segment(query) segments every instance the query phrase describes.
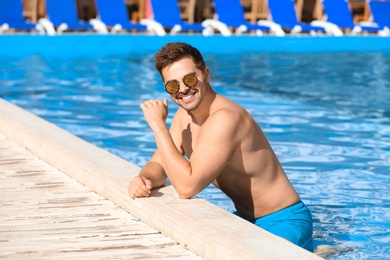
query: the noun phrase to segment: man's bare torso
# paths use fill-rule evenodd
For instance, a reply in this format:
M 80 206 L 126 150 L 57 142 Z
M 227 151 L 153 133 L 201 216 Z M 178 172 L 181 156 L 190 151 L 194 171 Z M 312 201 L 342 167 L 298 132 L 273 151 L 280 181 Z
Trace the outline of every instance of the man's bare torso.
M 192 152 L 196 150 L 198 141 L 209 133 L 207 131 L 218 131 L 215 129 L 208 129 L 208 127 L 207 120 L 213 120 L 221 110 L 227 110 L 232 116 L 227 120 L 234 120 L 237 125 L 236 132 L 232 140 L 227 140 L 228 144 L 234 146 L 227 162 L 213 183 L 231 198 L 237 209 L 245 218 L 257 218 L 268 214 L 291 205 L 299 201 L 299 197 L 287 178 L 277 158 L 260 128 L 247 111 L 235 103 L 217 94 L 212 107 L 211 106 L 209 118 L 201 125 L 194 123 L 191 116 L 184 112 L 176 115 L 180 117 L 180 123 L 182 130 L 182 148 L 184 152 L 191 161 Z M 223 132 L 225 124 L 219 126 Z M 211 160 L 214 158 L 207 158 L 206 159 Z

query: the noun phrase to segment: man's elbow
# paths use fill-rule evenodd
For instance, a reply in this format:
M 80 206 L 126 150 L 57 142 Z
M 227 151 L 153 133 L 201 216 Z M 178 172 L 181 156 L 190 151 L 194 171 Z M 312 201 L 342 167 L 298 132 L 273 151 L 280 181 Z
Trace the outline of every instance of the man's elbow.
M 193 192 L 195 191 L 190 190 L 186 190 L 180 189 L 182 190 L 177 190 L 177 193 L 180 199 L 190 199 L 195 195 L 197 195 Z
M 180 199 L 190 199 L 193 197 L 186 194 L 181 194 L 179 193 L 178 195 Z

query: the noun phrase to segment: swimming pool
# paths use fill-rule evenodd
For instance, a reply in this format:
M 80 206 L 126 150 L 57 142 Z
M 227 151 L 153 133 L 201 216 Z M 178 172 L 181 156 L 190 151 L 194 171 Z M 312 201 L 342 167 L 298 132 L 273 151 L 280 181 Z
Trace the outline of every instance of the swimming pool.
M 323 38 L 313 40 L 317 45 L 313 46 L 312 38 L 288 38 L 284 39 L 236 37 L 224 45 L 218 42 L 220 48 L 206 47 L 214 38 L 158 38 L 155 43 L 140 41 L 135 38 L 118 41 L 118 37 L 77 38 L 78 44 L 66 38 L 19 37 L 0 39 L 0 73 L 0 96 L 117 155 L 139 166 L 143 166 L 155 148 L 153 136 L 146 123 L 138 104 L 145 99 L 166 97 L 159 76 L 154 70 L 153 57 L 153 48 L 158 48 L 164 41 L 180 39 L 201 46 L 206 61 L 211 70 L 212 84 L 216 91 L 234 100 L 251 112 L 268 137 L 291 181 L 313 213 L 315 224 L 314 245 L 327 244 L 337 248 L 337 253 L 327 255 L 327 259 L 384 259 L 390 255 L 390 188 L 390 45 L 373 45 L 372 38 L 344 38 L 339 40 L 339 52 L 332 45 L 328 48 L 326 42 L 336 40 Z M 221 192 L 211 186 L 199 195 L 228 210 L 233 210 L 231 203 Z M 170 101 L 170 121 L 175 105 Z M 93 41 L 99 45 L 88 48 Z M 345 47 L 348 40 L 352 48 Z M 4 47 L 6 41 L 14 42 Z M 141 43 L 154 47 L 145 48 Z M 134 47 L 126 46 L 134 41 Z M 134 50 L 139 45 L 140 51 Z

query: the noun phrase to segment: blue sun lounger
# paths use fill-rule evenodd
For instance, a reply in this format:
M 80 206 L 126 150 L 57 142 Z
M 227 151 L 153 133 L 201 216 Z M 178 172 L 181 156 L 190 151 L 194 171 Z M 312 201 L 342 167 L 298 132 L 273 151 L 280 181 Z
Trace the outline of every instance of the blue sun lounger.
M 138 31 L 149 31 L 154 34 L 162 35 L 164 34 L 163 29 L 158 27 L 155 23 L 145 20 L 141 23 L 132 22 L 129 18 L 128 12 L 124 0 L 95 0 L 98 16 L 100 20 L 105 26 L 110 27 L 111 33 L 115 33 L 122 30 L 131 31 L 133 30 Z
M 261 35 L 265 32 L 271 32 L 279 36 L 284 36 L 285 34 L 280 25 L 276 24 L 271 21 L 260 21 L 257 23 L 252 23 L 246 20 L 244 14 L 243 6 L 241 4 L 240 0 L 213 0 L 216 14 L 216 19 L 225 25 L 227 30 L 227 28 L 233 28 L 236 34 L 241 34 L 244 32 L 255 31 L 257 35 Z
M 18 30 L 29 31 L 34 30 L 39 32 L 44 33 L 44 28 L 39 24 L 26 21 L 23 16 L 23 6 L 21 0 L 0 0 L 0 33 L 1 33 L 11 28 Z
M 363 30 L 370 33 L 378 33 L 382 28 L 374 24 L 365 24 L 367 25 L 359 24 L 354 23 L 352 14 L 347 1 L 345 0 L 321 0 L 324 7 L 324 11 L 327 23 L 331 23 L 337 26 L 340 30 L 339 34 L 343 36 L 343 31 L 349 30 L 352 35 L 360 34 Z M 324 26 L 324 21 L 313 21 L 311 24 L 313 25 Z
M 390 35 L 390 1 L 388 0 L 381 0 L 383 1 L 376 0 L 372 0 L 368 2 L 373 20 L 374 23 L 380 28 L 381 28 L 380 35 Z
M 290 31 L 290 34 L 310 33 L 311 35 L 315 35 L 320 32 L 330 34 L 335 34 L 330 30 L 335 26 L 330 26 L 331 28 L 327 28 L 323 26 L 314 26 L 314 25 L 298 21 L 295 9 L 294 1 L 290 0 L 268 0 L 268 5 L 270 13 L 272 17 L 272 21 L 280 25 L 284 29 Z
M 99 23 L 96 19 L 86 22 L 79 20 L 78 15 L 76 4 L 76 1 L 72 0 L 46 0 L 47 17 L 46 19 L 51 22 L 56 29 L 57 33 L 61 33 L 67 30 L 80 31 L 96 31 L 102 33 L 107 33 L 107 29 Z
M 165 30 L 169 31 L 171 35 L 175 35 L 179 32 L 190 32 L 188 31 L 196 32 L 200 32 L 206 36 L 214 34 L 214 30 L 221 30 L 220 26 L 219 28 L 220 23 L 212 19 L 208 19 L 200 23 L 190 23 L 183 21 L 180 15 L 180 11 L 177 0 L 151 0 L 151 4 L 153 9 L 153 13 L 154 15 L 153 20 L 161 25 Z

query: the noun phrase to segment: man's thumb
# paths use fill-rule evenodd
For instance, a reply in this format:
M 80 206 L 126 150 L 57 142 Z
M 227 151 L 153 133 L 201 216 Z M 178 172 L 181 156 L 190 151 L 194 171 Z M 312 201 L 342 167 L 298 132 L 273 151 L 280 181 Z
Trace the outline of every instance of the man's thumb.
M 145 185 L 148 189 L 152 189 L 152 182 L 151 181 L 147 179 L 146 181 L 145 179 Z
M 168 106 L 168 99 L 166 97 L 163 101 L 164 105 L 167 106 Z

